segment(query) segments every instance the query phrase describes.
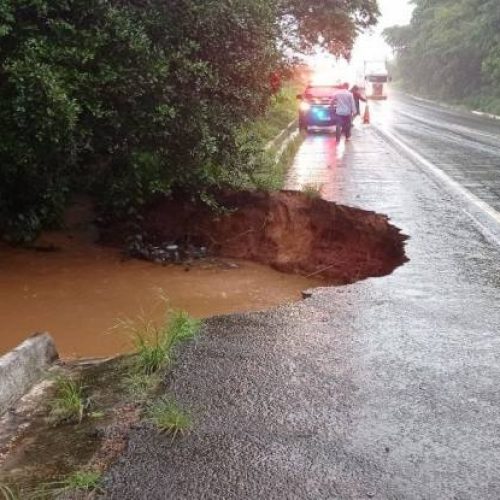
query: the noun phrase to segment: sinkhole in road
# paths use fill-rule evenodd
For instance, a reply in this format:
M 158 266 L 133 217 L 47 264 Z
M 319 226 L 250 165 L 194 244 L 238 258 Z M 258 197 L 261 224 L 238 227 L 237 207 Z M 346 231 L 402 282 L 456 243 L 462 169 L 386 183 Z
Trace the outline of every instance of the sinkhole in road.
M 215 215 L 204 205 L 194 204 L 186 198 L 159 200 L 144 212 L 144 233 L 153 245 L 168 244 L 206 246 L 211 257 L 200 260 L 186 272 L 186 264 L 163 266 L 142 260 L 122 259 L 120 250 L 125 240 L 126 230 L 118 224 L 103 229 L 102 236 L 108 246 L 93 244 L 80 231 L 45 235 L 44 246 L 49 242 L 61 250 L 52 252 L 38 252 L 8 248 L 0 249 L 0 315 L 7 330 L 50 329 L 62 354 L 93 355 L 111 354 L 125 350 L 124 339 L 106 331 L 120 313 L 134 317 L 143 305 L 154 303 L 158 287 L 168 296 L 172 306 L 181 307 L 194 315 L 207 316 L 226 312 L 263 309 L 300 298 L 302 289 L 328 284 L 348 284 L 364 278 L 387 275 L 406 261 L 404 249 L 405 236 L 382 215 L 338 205 L 296 192 L 263 193 L 257 192 L 226 193 L 217 194 L 216 200 L 227 209 Z M 48 422 L 41 401 L 53 394 L 53 388 L 45 386 L 8 418 L 11 426 L 0 425 L 0 482 L 7 480 L 28 489 L 82 467 L 105 469 L 125 448 L 130 428 L 140 419 L 140 406 L 130 400 L 126 380 L 134 360 L 126 356 L 94 364 L 78 360 L 62 365 L 64 371 L 80 378 L 97 411 L 77 426 L 67 424 L 55 427 Z M 15 429 L 22 429 L 14 441 L 11 435 Z M 20 421 L 30 423 L 27 428 L 19 428 Z
M 295 192 L 224 192 L 216 195 L 217 202 L 226 209 L 216 214 L 203 204 L 193 204 L 188 197 L 160 200 L 148 207 L 144 214 L 144 232 L 153 244 L 169 243 L 202 245 L 208 248 L 208 257 L 192 263 L 161 265 L 134 259 L 124 259 L 121 250 L 126 232 L 118 223 L 101 231 L 106 246 L 95 244 L 80 230 L 45 235 L 45 244 L 50 243 L 57 251 L 46 252 L 0 247 L 0 352 L 9 350 L 34 331 L 50 331 L 63 357 L 106 356 L 129 351 L 133 347 L 130 338 L 115 326 L 120 318 L 133 318 L 141 315 L 159 320 L 164 310 L 158 299 L 160 295 L 166 298 L 171 308 L 182 309 L 197 317 L 205 317 L 236 312 L 263 310 L 301 299 L 303 290 L 325 285 L 348 284 L 368 277 L 387 275 L 406 260 L 404 249 L 405 236 L 382 215 L 338 205 Z
M 157 244 L 162 242 L 189 243 L 206 246 L 212 254 L 224 257 L 243 259 L 267 265 L 282 272 L 311 277 L 319 277 L 333 285 L 349 284 L 366 278 L 388 275 L 396 268 L 407 261 L 404 244 L 407 237 L 383 215 L 326 201 L 317 196 L 294 191 L 282 191 L 273 193 L 254 191 L 225 192 L 215 194 L 215 202 L 226 209 L 222 213 L 214 214 L 206 205 L 193 203 L 185 198 L 163 199 L 150 206 L 144 213 L 144 230 L 150 240 Z

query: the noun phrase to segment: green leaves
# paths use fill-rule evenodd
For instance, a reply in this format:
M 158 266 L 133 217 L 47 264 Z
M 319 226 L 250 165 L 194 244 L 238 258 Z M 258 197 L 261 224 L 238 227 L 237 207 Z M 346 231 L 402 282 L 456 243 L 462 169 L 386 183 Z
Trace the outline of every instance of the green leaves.
M 280 5 L 282 14 L 288 33 L 288 40 L 295 41 L 295 45 L 300 49 L 308 51 L 319 43 L 335 54 L 349 57 L 352 46 L 359 31 L 374 24 L 379 14 L 377 0 L 317 0 L 313 1 L 307 0 L 281 0 Z
M 388 28 L 384 33 L 387 41 L 398 53 L 398 66 L 407 85 L 413 90 L 440 98 L 464 100 L 484 94 L 500 96 L 500 87 L 498 80 L 500 73 L 500 36 L 497 31 L 500 24 L 500 8 L 497 0 L 415 0 L 416 6 L 410 26 Z
M 358 29 L 373 23 L 377 12 L 375 0 L 168 0 L 124 0 L 116 3 L 108 0 L 0 0 L 0 237 L 21 242 L 34 238 L 41 229 L 58 221 L 72 193 L 84 190 L 93 193 L 102 208 L 116 216 L 129 217 L 154 196 L 180 188 L 200 194 L 222 184 L 240 185 L 257 166 L 251 137 L 243 143 L 240 132 L 243 125 L 263 115 L 272 99 L 270 76 L 283 67 L 286 45 L 309 47 L 320 39 L 336 53 L 348 52 Z

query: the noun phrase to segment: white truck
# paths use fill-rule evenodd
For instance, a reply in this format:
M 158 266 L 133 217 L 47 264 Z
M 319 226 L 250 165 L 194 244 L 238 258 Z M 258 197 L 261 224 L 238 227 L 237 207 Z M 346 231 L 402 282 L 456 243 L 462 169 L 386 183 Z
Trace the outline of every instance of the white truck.
M 378 100 L 385 100 L 388 96 L 388 83 L 391 79 L 388 73 L 385 61 L 366 61 L 364 64 L 364 84 L 366 97 L 369 99 Z

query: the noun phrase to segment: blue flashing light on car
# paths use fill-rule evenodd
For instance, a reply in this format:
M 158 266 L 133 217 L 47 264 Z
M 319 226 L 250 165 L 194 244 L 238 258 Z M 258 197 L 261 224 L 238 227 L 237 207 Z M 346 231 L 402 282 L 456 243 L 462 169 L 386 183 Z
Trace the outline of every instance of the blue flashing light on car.
M 312 85 L 307 87 L 304 93 L 297 96 L 300 100 L 299 109 L 299 127 L 301 131 L 307 131 L 309 127 L 330 127 L 336 125 L 335 104 L 335 94 L 339 91 L 339 87 L 335 86 L 329 86 L 325 85 L 317 86 Z
M 326 121 L 330 119 L 331 117 L 331 110 L 328 109 L 324 107 L 312 106 L 312 111 L 316 118 L 317 118 L 322 121 Z

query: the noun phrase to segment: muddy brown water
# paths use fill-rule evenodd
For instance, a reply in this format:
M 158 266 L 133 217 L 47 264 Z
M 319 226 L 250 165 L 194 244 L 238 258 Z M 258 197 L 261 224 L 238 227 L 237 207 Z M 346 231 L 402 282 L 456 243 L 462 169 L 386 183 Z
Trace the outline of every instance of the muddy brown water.
M 105 356 L 129 351 L 132 345 L 129 335 L 118 328 L 113 328 L 120 319 L 136 317 L 141 314 L 159 319 L 164 311 L 160 297 L 167 298 L 170 307 L 184 310 L 199 318 L 241 311 L 257 311 L 300 299 L 302 290 L 320 285 L 321 281 L 278 272 L 266 266 L 245 261 L 225 259 L 213 262 L 198 263 L 187 271 L 185 266 L 165 266 L 134 260 L 124 260 L 118 250 L 89 243 L 68 235 L 56 234 L 49 239 L 60 248 L 54 252 L 41 252 L 0 246 L 0 352 L 5 352 L 14 347 L 34 331 L 49 331 L 55 339 L 60 354 L 65 357 Z

